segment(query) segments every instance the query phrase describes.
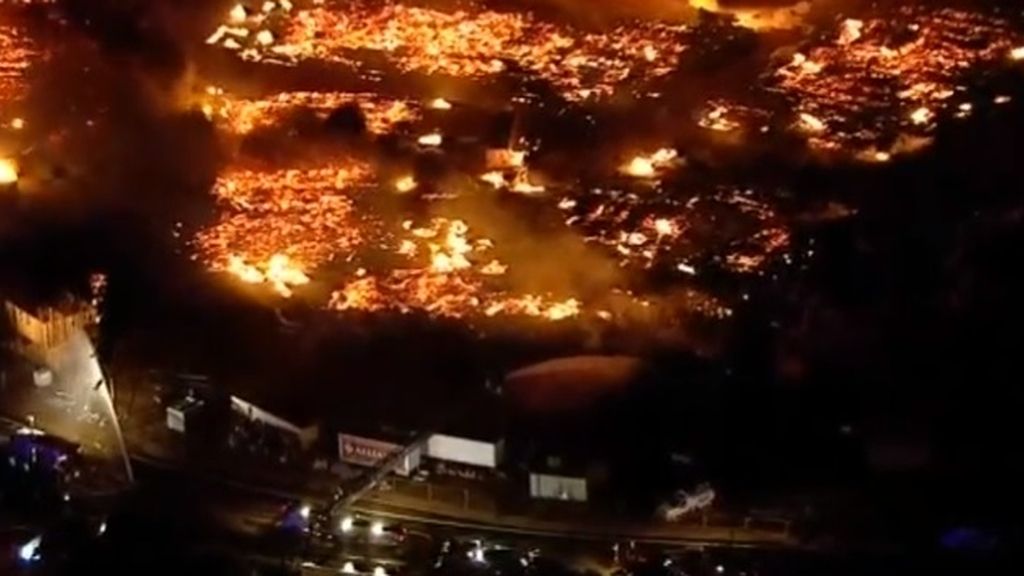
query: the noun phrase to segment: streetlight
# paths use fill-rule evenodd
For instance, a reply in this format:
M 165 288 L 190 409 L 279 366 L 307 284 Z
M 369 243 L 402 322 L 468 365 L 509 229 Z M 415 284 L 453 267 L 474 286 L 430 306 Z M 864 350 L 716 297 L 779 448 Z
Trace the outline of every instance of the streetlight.
M 383 522 L 379 521 L 375 521 L 371 524 L 370 529 L 371 535 L 378 537 L 384 535 L 384 526 Z
M 341 521 L 340 525 L 340 529 L 342 533 L 347 533 L 351 531 L 355 522 L 351 516 L 345 516 Z
M 484 563 L 486 559 L 485 558 L 484 549 L 483 545 L 481 541 L 477 540 L 473 549 L 471 549 L 468 553 L 469 558 L 473 561 L 479 563 Z
M 21 561 L 27 563 L 38 561 L 40 558 L 39 548 L 43 537 L 37 536 L 20 547 L 18 551 L 18 556 Z

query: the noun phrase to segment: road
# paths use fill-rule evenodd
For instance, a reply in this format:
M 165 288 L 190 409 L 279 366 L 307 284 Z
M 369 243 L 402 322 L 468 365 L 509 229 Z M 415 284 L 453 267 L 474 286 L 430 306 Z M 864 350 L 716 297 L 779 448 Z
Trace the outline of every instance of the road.
M 778 532 L 715 527 L 662 525 L 618 525 L 614 526 L 551 521 L 517 516 L 458 516 L 430 511 L 428 507 L 416 507 L 397 505 L 375 498 L 367 498 L 350 507 L 352 511 L 431 526 L 505 536 L 555 539 L 578 542 L 601 542 L 632 541 L 651 545 L 687 547 L 764 548 L 797 547 L 799 543 L 791 536 Z M 193 471 L 193 475 L 250 493 L 272 496 L 283 500 L 313 502 L 321 501 L 324 495 L 308 491 L 286 490 L 253 484 L 207 472 Z M 159 469 L 175 470 L 174 464 L 133 453 L 134 461 Z
M 353 513 L 399 523 L 434 547 L 440 539 L 483 540 L 518 549 L 546 548 L 567 551 L 568 557 L 583 556 L 588 564 L 606 560 L 613 544 L 624 542 L 663 549 L 768 548 L 792 547 L 797 544 L 788 534 L 777 531 L 717 526 L 577 522 L 563 519 L 545 519 L 442 506 L 434 502 L 378 491 L 349 507 Z M 162 407 L 148 400 L 155 395 L 146 392 L 136 401 L 134 390 L 129 400 L 139 408 L 131 412 L 126 428 L 132 460 L 147 471 L 141 488 L 169 496 L 180 489 L 183 477 L 201 493 L 217 491 L 210 509 L 201 512 L 215 514 L 214 524 L 231 537 L 225 540 L 256 563 L 267 553 L 263 545 L 249 546 L 270 532 L 287 502 L 328 502 L 324 497 L 330 491 L 301 484 L 281 486 L 273 476 L 246 475 L 241 480 L 238 470 L 220 469 L 207 462 L 198 467 L 178 450 L 165 451 L 161 448 L 180 439 L 166 433 L 162 420 Z M 23 419 L 30 413 L 36 425 L 50 432 L 91 447 L 94 453 L 109 459 L 120 443 L 116 422 L 109 415 L 109 397 L 88 341 L 73 340 L 54 354 L 54 385 L 45 388 L 14 382 L 6 389 L 4 409 Z M 408 561 L 376 550 L 355 557 L 381 566 Z M 320 558 L 339 568 L 353 555 L 344 546 Z M 192 507 L 204 508 L 202 504 L 190 503 Z M 167 485 L 166 478 L 178 479 Z M 249 543 L 238 549 L 238 542 Z

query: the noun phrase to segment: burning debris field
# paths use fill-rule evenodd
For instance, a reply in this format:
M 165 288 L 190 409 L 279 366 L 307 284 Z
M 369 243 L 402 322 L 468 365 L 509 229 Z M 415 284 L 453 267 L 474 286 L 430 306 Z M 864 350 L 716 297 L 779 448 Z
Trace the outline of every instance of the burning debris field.
M 505 322 L 682 327 L 692 322 L 728 324 L 753 283 L 761 282 L 814 252 L 800 243 L 802 215 L 831 198 L 810 199 L 790 182 L 804 169 L 875 170 L 925 152 L 943 126 L 984 110 L 1012 106 L 1015 95 L 991 79 L 1017 74 L 1024 65 L 1024 38 L 1021 13 L 933 2 L 899 3 L 822 2 L 764 11 L 727 9 L 706 1 L 648 13 L 585 19 L 555 3 L 442 1 L 269 0 L 194 7 L 155 2 L 136 35 L 159 34 L 180 62 L 172 80 L 146 62 L 129 64 L 147 88 L 137 93 L 157 125 L 186 117 L 206 127 L 196 132 L 218 156 L 212 174 L 181 179 L 201 189 L 200 198 L 171 218 L 174 249 L 203 274 L 268 307 L 307 306 L 326 316 L 415 315 L 460 322 L 484 331 Z M 39 43 L 63 37 L 53 27 L 87 39 L 109 33 L 70 24 L 64 9 L 86 22 L 82 3 L 0 3 L 0 97 L 11 183 L 31 176 L 17 166 L 38 166 L 66 141 L 80 141 L 103 120 L 90 118 L 48 133 L 27 129 L 18 110 L 33 110 L 32 69 L 50 66 Z M 151 21 L 187 21 L 191 26 L 152 30 Z M 111 104 L 91 101 L 94 114 L 112 114 Z M 121 58 L 101 46 L 94 58 Z M 190 158 L 166 171 L 188 172 Z

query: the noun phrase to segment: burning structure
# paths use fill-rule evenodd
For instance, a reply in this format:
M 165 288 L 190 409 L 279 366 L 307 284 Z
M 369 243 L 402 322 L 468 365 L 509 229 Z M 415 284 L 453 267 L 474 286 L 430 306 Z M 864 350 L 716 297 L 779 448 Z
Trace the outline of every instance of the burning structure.
M 290 1 L 269 3 L 266 10 L 252 11 L 241 4 L 231 11 L 228 19 L 206 41 L 238 52 L 242 59 L 257 62 L 273 62 L 290 65 L 306 60 L 319 60 L 361 69 L 360 52 L 377 52 L 398 71 L 457 77 L 480 78 L 502 74 L 511 66 L 549 82 L 562 96 L 572 101 L 608 95 L 627 79 L 655 78 L 672 72 L 686 44 L 687 29 L 683 26 L 641 23 L 598 34 L 539 20 L 529 13 L 490 10 L 471 3 L 452 11 L 392 2 L 314 2 L 305 9 Z
M 25 74 L 34 60 L 41 55 L 38 49 L 28 36 L 25 28 L 14 23 L 0 21 L 0 102 L 9 103 L 20 98 L 26 89 Z
M 1021 40 L 1018 24 L 1006 19 L 957 9 L 910 5 L 884 11 L 867 19 L 849 18 L 793 54 L 791 60 L 772 73 L 771 85 L 790 102 L 798 119 L 797 128 L 807 134 L 811 148 L 828 151 L 882 150 L 887 153 L 900 151 L 901 143 L 926 141 L 939 113 L 969 114 L 972 109 L 965 82 L 971 73 L 1012 60 L 1014 46 Z
M 926 146 L 942 121 L 971 114 L 976 104 L 967 86 L 986 72 L 1020 65 L 1021 23 L 1013 15 L 920 3 L 861 7 L 821 25 L 806 5 L 751 11 L 726 2 L 690 2 L 707 13 L 684 20 L 621 17 L 594 24 L 504 2 L 457 1 L 272 0 L 224 5 L 211 28 L 187 46 L 189 95 L 183 111 L 208 121 L 226 158 L 210 188 L 214 214 L 173 231 L 190 255 L 207 270 L 262 288 L 267 299 L 291 298 L 333 313 L 414 313 L 479 322 L 506 317 L 605 323 L 632 317 L 728 318 L 748 279 L 767 276 L 795 250 L 786 187 L 739 176 L 716 147 L 720 141 L 785 149 L 797 140 L 812 152 L 854 162 L 886 162 Z M 25 71 L 39 51 L 19 26 L 0 27 L 0 102 L 25 92 Z M 715 64 L 737 71 L 727 82 L 706 72 Z M 1014 95 L 998 93 L 992 102 L 1005 105 Z
M 346 104 L 362 113 L 370 136 L 396 138 L 416 147 L 444 167 L 442 173 L 389 176 L 396 161 L 372 152 L 362 158 L 260 172 L 227 170 L 213 189 L 225 212 L 218 223 L 198 234 L 195 245 L 201 260 L 248 283 L 266 283 L 286 297 L 300 287 L 334 310 L 421 312 L 446 317 L 530 316 L 555 320 L 587 316 L 610 320 L 617 315 L 608 298 L 644 308 L 663 301 L 643 276 L 654 273 L 703 296 L 673 313 L 725 317 L 731 310 L 698 281 L 706 267 L 746 275 L 764 270 L 790 249 L 790 231 L 773 198 L 776 192 L 750 186 L 689 182 L 685 150 L 664 145 L 618 150 L 618 168 L 601 171 L 551 159 L 565 155 L 545 132 L 519 129 L 505 152 L 487 147 L 483 153 L 450 143 L 481 141 L 454 118 L 467 110 L 487 119 L 500 111 L 482 101 L 457 104 L 408 82 L 412 77 L 470 83 L 482 91 L 514 79 L 547 85 L 551 92 L 512 89 L 508 103 L 519 120 L 569 114 L 591 121 L 613 99 L 628 95 L 632 106 L 664 106 L 659 81 L 666 87 L 685 72 L 685 56 L 741 29 L 762 31 L 791 27 L 808 13 L 807 6 L 758 12 L 700 3 L 696 7 L 723 14 L 702 25 L 626 19 L 599 29 L 549 19 L 529 12 L 470 1 L 443 6 L 415 3 L 318 0 L 235 5 L 205 41 L 253 66 L 289 70 L 312 65 L 382 91 L 284 91 L 244 100 L 214 87 L 198 100 L 203 112 L 237 136 L 283 123 L 294 110 L 307 109 L 323 117 Z M 753 85 L 755 99 L 710 98 L 692 115 L 697 126 L 716 133 L 791 134 L 805 139 L 809 149 L 877 163 L 926 145 L 941 113 L 970 114 L 963 83 L 974 70 L 1006 64 L 1019 38 L 1019 24 L 1000 16 L 918 4 L 843 19 L 835 29 L 815 29 L 784 58 L 774 57 Z M 512 219 L 524 216 L 534 222 L 517 233 L 568 236 L 614 272 L 597 283 L 522 281 L 547 254 L 510 237 L 502 218 L 487 217 L 480 225 L 465 207 L 484 202 L 512 206 Z M 396 192 L 411 195 L 382 213 L 373 198 Z

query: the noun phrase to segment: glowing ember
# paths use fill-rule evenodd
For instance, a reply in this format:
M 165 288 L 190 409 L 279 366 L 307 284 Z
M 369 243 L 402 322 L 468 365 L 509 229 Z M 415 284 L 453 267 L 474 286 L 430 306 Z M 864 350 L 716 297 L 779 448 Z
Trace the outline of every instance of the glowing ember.
M 623 170 L 630 175 L 638 177 L 653 177 L 655 174 L 655 170 L 653 162 L 649 159 L 645 157 L 638 156 L 633 158 L 629 164 Z
M 10 185 L 16 183 L 19 178 L 17 165 L 13 160 L 7 159 L 0 159 L 0 185 Z
M 799 25 L 810 6 L 810 2 L 795 2 L 790 6 L 784 6 L 776 8 L 768 7 L 757 8 L 755 7 L 747 8 L 732 6 L 724 6 L 717 0 L 688 0 L 691 7 L 718 13 L 731 15 L 737 22 L 741 26 L 755 30 L 765 30 L 793 28 Z
M 401 193 L 406 193 L 415 189 L 418 184 L 414 177 L 410 175 L 402 177 L 395 181 L 394 185 L 396 190 Z
M 240 24 L 245 22 L 248 16 L 247 12 L 245 8 L 242 4 L 238 4 L 233 7 L 229 13 L 229 19 L 232 24 Z
M 654 228 L 659 237 L 668 236 L 677 236 L 680 231 L 678 225 L 670 219 L 666 218 L 659 218 L 654 221 Z
M 446 100 L 442 98 L 436 98 L 429 103 L 429 108 L 436 110 L 449 110 L 452 108 L 452 104 Z
M 696 268 L 689 264 L 684 262 L 681 262 L 676 265 L 677 270 L 684 273 L 692 276 L 697 274 Z
M 522 167 L 524 164 L 526 152 L 512 149 L 489 149 L 486 153 L 486 164 L 488 168 L 492 168 L 505 169 Z
M 493 186 L 496 190 L 505 187 L 507 183 L 503 174 L 501 171 L 493 171 L 482 174 L 479 179 Z
M 257 33 L 256 38 L 257 43 L 262 46 L 270 46 L 274 41 L 274 36 L 270 31 L 266 30 L 262 30 Z
M 1011 49 L 1009 55 L 1012 60 L 1017 61 L 1024 61 L 1024 46 L 1019 46 Z
M 859 40 L 862 36 L 862 31 L 864 27 L 864 23 L 862 20 L 854 19 L 848 19 L 843 21 L 841 28 L 840 35 L 837 41 L 839 45 L 848 45 Z
M 663 148 L 648 156 L 636 156 L 627 164 L 621 168 L 621 171 L 628 175 L 640 178 L 651 178 L 657 175 L 659 171 L 671 165 L 676 160 L 678 153 L 673 149 Z
M 243 98 L 228 94 L 218 87 L 210 86 L 200 99 L 201 107 L 209 117 L 224 124 L 230 132 L 242 135 L 258 129 L 271 127 L 279 124 L 290 115 L 302 110 L 310 110 L 325 119 L 329 113 L 344 106 L 357 106 L 366 119 L 368 129 L 373 133 L 382 134 L 393 131 L 397 124 L 414 121 L 419 118 L 419 111 L 413 102 L 386 98 L 369 93 L 321 92 L 284 92 L 261 98 Z
M 306 282 L 294 281 L 305 276 L 304 270 L 312 270 L 360 242 L 361 237 L 352 212 L 351 193 L 368 182 L 369 170 L 365 165 L 351 162 L 307 170 L 232 170 L 220 177 L 212 192 L 224 209 L 219 221 L 199 234 L 195 241 L 198 252 L 213 270 L 230 272 L 247 282 L 269 282 L 275 285 L 298 285 Z
M 214 88 L 197 97 L 197 105 L 219 126 L 239 136 L 258 130 L 290 142 L 275 159 L 302 157 L 304 130 L 285 130 L 292 121 L 326 117 L 341 107 L 358 107 L 372 134 L 403 133 L 401 138 L 344 141 L 345 148 L 371 155 L 387 178 L 376 183 L 368 167 L 352 160 L 295 169 L 228 169 L 214 186 L 219 218 L 194 239 L 195 254 L 209 269 L 338 311 L 416 314 L 465 320 L 472 326 L 491 317 L 524 316 L 553 322 L 572 318 L 618 320 L 639 309 L 647 319 L 663 313 L 678 322 L 680 310 L 723 319 L 732 310 L 694 287 L 698 266 L 708 279 L 721 272 L 761 272 L 789 247 L 788 231 L 771 207 L 774 197 L 750 190 L 708 187 L 699 174 L 680 182 L 657 182 L 684 161 L 673 148 L 625 151 L 622 166 L 590 167 L 576 174 L 564 169 L 579 166 L 559 159 L 558 142 L 536 128 L 556 110 L 571 115 L 599 111 L 600 100 L 627 88 L 632 99 L 657 97 L 637 89 L 675 72 L 696 34 L 685 27 L 651 22 L 626 22 L 597 31 L 545 20 L 529 12 L 503 12 L 468 0 L 432 8 L 421 2 L 321 0 L 292 4 L 271 0 L 263 4 L 242 4 L 225 11 L 224 22 L 208 40 L 250 62 L 301 65 L 298 70 L 276 72 L 257 86 L 303 85 L 312 71 L 329 70 L 337 85 L 380 86 L 381 93 L 289 91 L 248 99 Z M 774 125 L 766 107 L 714 98 L 689 117 L 706 129 L 730 134 L 703 137 L 735 145 Z M 799 103 L 786 116 L 823 141 L 846 127 L 825 110 Z M 811 45 L 775 76 L 828 77 L 831 61 Z M 829 39 L 852 50 L 875 41 L 873 20 L 849 20 Z M 457 87 L 465 103 L 455 116 L 443 114 L 453 103 L 436 95 Z M 510 135 L 497 136 L 495 114 L 515 113 Z M 718 18 L 696 32 L 743 34 Z M 467 211 L 470 202 L 496 201 L 501 210 Z M 577 255 L 584 269 L 560 271 L 562 260 Z M 552 105 L 548 92 L 588 106 Z M 384 190 L 407 193 L 420 188 L 428 192 L 401 197 L 372 193 Z M 602 174 L 621 189 L 593 187 Z M 551 250 L 546 238 L 565 242 L 572 250 Z M 484 93 L 493 88 L 513 101 L 503 103 Z M 502 137 L 508 148 L 480 149 Z M 912 111 L 926 103 L 900 110 L 907 125 Z M 483 185 L 464 186 L 467 171 Z M 322 297 L 324 287 L 333 287 L 329 301 Z M 327 140 L 314 140 L 318 155 Z M 317 289 L 296 289 L 315 280 Z M 475 118 L 481 118 L 479 134 L 473 132 Z M 520 87 L 529 94 L 505 94 Z M 630 179 L 607 174 L 616 169 Z M 482 193 L 485 185 L 502 193 Z M 599 127 L 601 113 L 589 118 Z M 424 74 L 459 78 L 422 78 Z
M 402 222 L 402 229 L 407 236 L 400 240 L 396 252 L 408 260 L 406 265 L 394 268 L 379 275 L 371 275 L 362 268 L 356 278 L 349 281 L 332 294 L 329 307 L 339 311 L 359 310 L 368 312 L 390 310 L 402 313 L 422 312 L 435 316 L 459 318 L 481 314 L 485 316 L 507 315 L 536 317 L 556 321 L 576 316 L 581 313 L 581 303 L 575 299 L 557 300 L 534 294 L 517 295 L 488 284 L 487 278 L 503 277 L 509 266 L 488 255 L 494 243 L 489 239 L 471 236 L 468 225 L 464 221 L 435 218 L 426 225 L 417 227 L 410 221 Z
M 469 4 L 462 9 L 450 12 L 396 3 L 359 0 L 328 7 L 319 2 L 308 10 L 282 11 L 283 25 L 276 38 L 260 39 L 261 30 L 251 39 L 260 23 L 255 17 L 241 23 L 231 19 L 208 38 L 207 42 L 235 50 L 246 60 L 294 63 L 308 58 L 354 66 L 356 51 L 382 52 L 399 70 L 463 77 L 490 76 L 506 72 L 510 61 L 520 71 L 546 80 L 568 99 L 579 100 L 611 94 L 619 84 L 662 77 L 674 70 L 687 43 L 688 29 L 684 26 L 639 21 L 602 34 L 585 32 L 568 26 L 539 20 L 529 13 L 491 11 Z
M 703 115 L 699 121 L 699 125 L 704 128 L 716 131 L 725 132 L 729 132 L 734 130 L 739 127 L 739 124 L 728 117 L 729 108 L 722 104 L 715 104 Z
M 440 146 L 443 142 L 443 136 L 438 133 L 431 133 L 433 134 L 428 134 L 418 137 L 417 142 L 422 146 L 431 147 L 435 147 Z
M 826 124 L 817 117 L 808 113 L 799 113 L 799 124 L 804 130 L 815 133 L 824 132 L 827 128 Z
M 586 195 L 560 201 L 557 207 L 567 214 L 567 224 L 583 233 L 588 242 L 605 246 L 620 259 L 620 266 L 646 268 L 666 263 L 691 262 L 711 254 L 717 260 L 723 252 L 727 267 L 734 270 L 727 260 L 748 257 L 752 270 L 761 266 L 788 247 L 789 238 L 778 217 L 767 204 L 755 198 L 751 191 L 723 190 L 686 199 L 617 190 L 594 189 Z M 718 219 L 730 212 L 729 221 L 745 230 L 739 236 L 721 235 Z
M 528 195 L 540 194 L 546 191 L 545 186 L 531 183 L 528 178 L 525 170 L 518 173 L 511 188 L 512 191 L 518 193 Z
M 25 30 L 19 27 L 0 22 L 0 103 L 10 102 L 21 98 L 26 90 L 25 75 L 29 68 L 40 59 L 46 56 L 27 36 Z
M 234 275 L 243 282 L 251 284 L 258 284 L 269 283 L 281 297 L 288 298 L 292 296 L 292 287 L 308 284 L 310 280 L 302 270 L 293 264 L 285 254 L 275 254 L 267 261 L 258 265 L 252 265 L 245 262 L 241 257 L 232 255 L 229 259 L 225 271 Z
M 791 62 L 776 70 L 773 81 L 777 90 L 789 100 L 799 117 L 798 127 L 811 135 L 808 142 L 816 149 L 828 151 L 845 150 L 854 153 L 931 128 L 937 115 L 954 107 L 952 97 L 966 88 L 962 83 L 969 72 L 977 67 L 998 62 L 1009 52 L 1012 57 L 1011 41 L 1020 36 L 1007 21 L 982 14 L 954 9 L 910 6 L 871 19 L 843 21 L 830 39 L 794 56 Z
M 911 112 L 910 118 L 913 123 L 917 125 L 924 125 L 929 123 L 933 119 L 933 114 L 929 108 L 925 107 L 921 107 Z

